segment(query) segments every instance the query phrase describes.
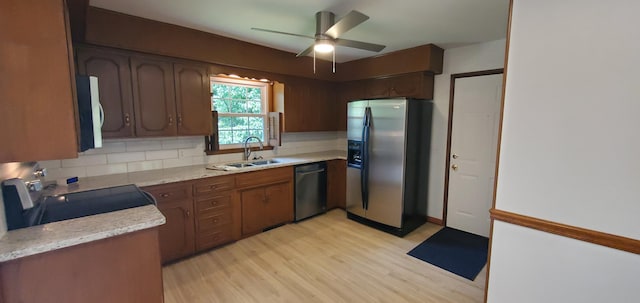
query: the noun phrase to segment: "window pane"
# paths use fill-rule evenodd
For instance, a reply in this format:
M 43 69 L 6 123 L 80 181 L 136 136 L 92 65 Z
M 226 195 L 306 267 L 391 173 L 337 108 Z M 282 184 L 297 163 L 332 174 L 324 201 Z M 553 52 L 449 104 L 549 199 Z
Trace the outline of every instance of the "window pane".
M 218 127 L 220 131 L 226 130 L 230 130 L 233 128 L 234 124 L 234 122 L 233 117 L 218 117 Z
M 264 125 L 264 118 L 262 117 L 248 117 L 248 128 L 253 129 L 263 129 Z
M 248 117 L 232 117 L 234 125 L 233 128 L 235 130 L 243 130 L 248 128 Z
M 218 140 L 219 144 L 233 144 L 233 135 L 231 131 L 219 131 L 219 138 Z
M 257 114 L 262 113 L 262 102 L 258 101 L 248 101 L 247 104 L 247 112 L 250 113 L 255 113 Z

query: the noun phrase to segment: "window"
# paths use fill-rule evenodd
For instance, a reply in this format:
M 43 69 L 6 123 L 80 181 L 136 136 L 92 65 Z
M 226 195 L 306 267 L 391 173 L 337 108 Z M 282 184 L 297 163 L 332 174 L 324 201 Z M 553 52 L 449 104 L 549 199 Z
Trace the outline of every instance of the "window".
M 236 148 L 241 146 L 245 139 L 251 136 L 256 136 L 264 143 L 265 139 L 268 104 L 267 100 L 268 92 L 268 83 L 256 81 L 218 77 L 211 77 L 212 99 L 212 110 L 218 111 L 218 143 L 221 149 L 230 148 Z

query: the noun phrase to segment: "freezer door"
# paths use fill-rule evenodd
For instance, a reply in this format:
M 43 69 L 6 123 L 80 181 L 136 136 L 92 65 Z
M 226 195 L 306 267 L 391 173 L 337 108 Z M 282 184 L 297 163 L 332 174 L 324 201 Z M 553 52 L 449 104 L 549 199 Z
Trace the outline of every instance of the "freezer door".
M 346 205 L 347 211 L 362 217 L 366 216 L 362 200 L 361 183 L 361 168 L 347 167 L 347 184 L 346 188 L 347 192 L 347 198 Z M 348 140 L 354 140 L 359 142 L 362 140 L 363 120 L 368 101 L 353 101 L 348 103 L 347 118 L 347 134 Z
M 347 116 L 347 140 L 357 140 L 361 142 L 362 138 L 363 120 L 365 109 L 370 101 L 353 101 L 348 103 Z
M 365 216 L 368 219 L 398 228 L 402 228 L 403 200 L 403 191 L 405 163 L 406 119 L 407 103 L 406 99 L 394 99 L 392 100 L 373 100 L 369 102 L 372 116 L 370 133 L 369 178 L 369 199 Z
M 363 217 L 365 217 L 365 211 L 362 200 L 361 189 L 361 173 L 359 168 L 347 167 L 347 185 L 346 189 L 347 193 L 346 200 L 346 207 L 347 211 L 356 215 Z

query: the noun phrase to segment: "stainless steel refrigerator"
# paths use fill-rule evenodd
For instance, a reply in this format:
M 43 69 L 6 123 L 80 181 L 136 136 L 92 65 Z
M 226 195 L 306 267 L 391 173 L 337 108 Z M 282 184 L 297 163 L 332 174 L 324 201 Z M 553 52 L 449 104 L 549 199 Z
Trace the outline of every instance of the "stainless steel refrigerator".
M 347 134 L 348 141 L 347 194 L 347 217 L 359 222 L 402 237 L 426 222 L 429 158 L 432 112 L 432 102 L 428 100 L 398 99 L 386 99 L 384 100 L 372 100 L 352 101 L 348 103 Z

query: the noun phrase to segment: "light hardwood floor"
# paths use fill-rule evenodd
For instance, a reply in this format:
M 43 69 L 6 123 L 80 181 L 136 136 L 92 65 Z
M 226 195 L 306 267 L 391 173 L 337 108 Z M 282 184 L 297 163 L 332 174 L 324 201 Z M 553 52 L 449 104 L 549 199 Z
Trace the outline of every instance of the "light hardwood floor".
M 225 302 L 453 302 L 483 302 L 486 266 L 474 281 L 470 281 L 407 255 L 408 251 L 439 230 L 440 226 L 427 223 L 402 239 L 376 230 L 347 219 L 344 210 L 332 210 L 326 214 L 295 224 L 286 225 L 165 267 L 163 271 L 165 298 L 166 303 Z

